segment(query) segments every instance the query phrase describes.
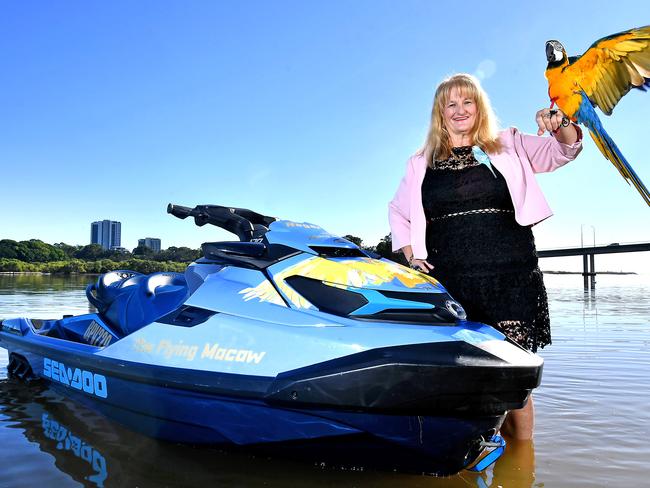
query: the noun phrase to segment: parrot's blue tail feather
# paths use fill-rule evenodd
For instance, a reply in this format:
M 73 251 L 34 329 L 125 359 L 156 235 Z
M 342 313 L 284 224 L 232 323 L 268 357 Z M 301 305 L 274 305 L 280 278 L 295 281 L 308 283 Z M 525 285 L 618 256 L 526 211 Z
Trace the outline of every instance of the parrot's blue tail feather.
M 647 204 L 650 206 L 650 193 L 614 142 L 604 129 L 587 95 L 583 91 L 582 96 L 582 102 L 576 115 L 577 121 L 587 127 L 592 138 L 601 152 L 608 160 L 612 162 L 622 176 L 635 187 Z

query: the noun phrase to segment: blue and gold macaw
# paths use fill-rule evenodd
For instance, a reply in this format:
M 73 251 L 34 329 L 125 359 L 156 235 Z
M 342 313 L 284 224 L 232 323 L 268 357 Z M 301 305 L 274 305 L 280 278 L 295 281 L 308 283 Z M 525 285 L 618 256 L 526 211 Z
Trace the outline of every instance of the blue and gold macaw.
M 587 127 L 591 136 L 601 152 L 618 170 L 623 177 L 634 185 L 650 207 L 650 193 L 603 127 L 594 108 L 596 105 L 607 115 L 611 115 L 613 109 L 620 99 L 634 87 L 645 91 L 650 85 L 650 26 L 644 26 L 605 37 L 595 42 L 582 56 L 569 57 L 561 43 L 553 39 L 546 43 L 546 53 L 548 64 L 545 74 L 548 81 L 551 109 L 555 103 L 571 120 Z

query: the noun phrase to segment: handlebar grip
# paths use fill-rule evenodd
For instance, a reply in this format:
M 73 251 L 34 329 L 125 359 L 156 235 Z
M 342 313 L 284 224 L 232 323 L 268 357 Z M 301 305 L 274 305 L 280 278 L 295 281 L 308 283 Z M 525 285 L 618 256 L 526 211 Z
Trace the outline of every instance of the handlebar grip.
M 189 216 L 191 216 L 194 209 L 187 207 L 176 205 L 169 203 L 167 207 L 167 213 L 171 214 L 178 218 L 183 219 Z

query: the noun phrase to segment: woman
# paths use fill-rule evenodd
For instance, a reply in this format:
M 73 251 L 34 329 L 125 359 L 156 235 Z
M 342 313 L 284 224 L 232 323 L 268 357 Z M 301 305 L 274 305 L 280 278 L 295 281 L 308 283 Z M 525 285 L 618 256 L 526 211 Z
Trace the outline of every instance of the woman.
M 426 272 L 435 271 L 435 275 L 465 308 L 469 319 L 492 325 L 522 346 L 533 351 L 551 343 L 546 293 L 538 263 L 531 227 L 552 215 L 533 174 L 552 171 L 574 159 L 581 150 L 581 130 L 560 112 L 543 109 L 537 112 L 536 119 L 539 129 L 536 136 L 523 134 L 514 128 L 496 131 L 496 119 L 488 98 L 476 78 L 466 74 L 456 74 L 438 85 L 434 99 L 429 131 L 423 148 L 408 160 L 406 173 L 388 210 L 394 251 L 401 250 L 411 267 Z M 534 421 L 532 397 L 523 409 L 510 412 L 502 428 L 504 433 L 520 439 L 532 438 Z M 541 137 L 545 131 L 550 131 L 551 137 Z

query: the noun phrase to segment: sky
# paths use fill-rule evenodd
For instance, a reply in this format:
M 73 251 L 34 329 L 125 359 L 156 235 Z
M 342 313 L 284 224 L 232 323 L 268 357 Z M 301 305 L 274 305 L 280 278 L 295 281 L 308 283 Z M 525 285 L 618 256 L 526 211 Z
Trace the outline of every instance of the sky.
M 176 219 L 164 213 L 168 202 L 184 205 L 213 204 L 248 208 L 267 215 L 318 224 L 334 234 L 358 236 L 371 246 L 388 234 L 387 207 L 404 172 L 406 159 L 421 146 L 427 130 L 433 93 L 439 81 L 456 72 L 469 72 L 480 77 L 503 127 L 514 126 L 525 132 L 536 132 L 535 112 L 549 104 L 545 76 L 545 40 L 560 39 L 571 56 L 581 54 L 598 38 L 650 22 L 650 4 L 603 1 L 560 3 L 499 2 L 371 1 L 110 1 L 26 1 L 0 3 L 0 168 L 1 182 L 0 239 L 40 239 L 48 243 L 89 244 L 91 221 L 109 219 L 122 222 L 122 245 L 132 250 L 143 237 L 161 237 L 162 245 L 198 247 L 201 242 L 234 238 L 226 232 Z M 582 238 L 585 245 L 650 241 L 650 209 L 587 138 L 580 158 L 556 172 L 537 176 L 555 215 L 534 228 L 538 249 L 579 246 Z M 650 94 L 634 90 L 620 101 L 611 117 L 602 115 L 603 124 L 645 184 L 650 187 L 649 127 Z M 650 271 L 650 252 L 596 257 L 597 269 Z M 580 269 L 580 257 L 558 260 L 545 269 Z

